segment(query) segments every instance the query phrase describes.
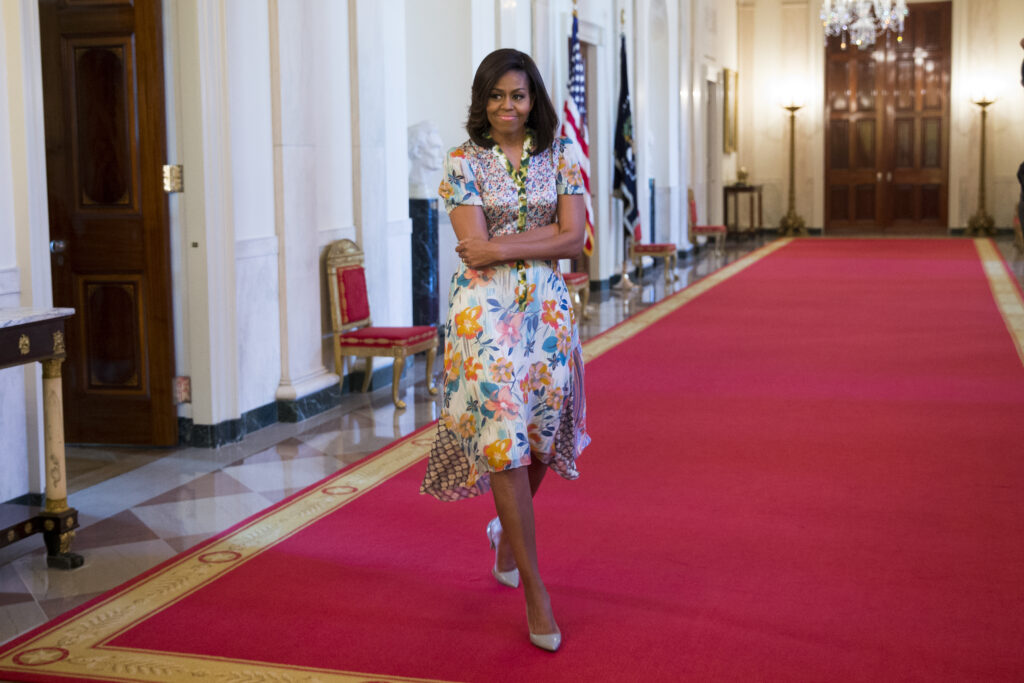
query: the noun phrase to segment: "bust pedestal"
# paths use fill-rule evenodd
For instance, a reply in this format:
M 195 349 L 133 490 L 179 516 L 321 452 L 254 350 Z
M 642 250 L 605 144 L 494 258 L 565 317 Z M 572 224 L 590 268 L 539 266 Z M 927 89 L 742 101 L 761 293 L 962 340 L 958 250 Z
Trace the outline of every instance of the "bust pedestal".
M 439 308 L 438 257 L 438 199 L 409 199 L 410 215 L 412 222 L 412 291 L 413 325 L 437 325 Z

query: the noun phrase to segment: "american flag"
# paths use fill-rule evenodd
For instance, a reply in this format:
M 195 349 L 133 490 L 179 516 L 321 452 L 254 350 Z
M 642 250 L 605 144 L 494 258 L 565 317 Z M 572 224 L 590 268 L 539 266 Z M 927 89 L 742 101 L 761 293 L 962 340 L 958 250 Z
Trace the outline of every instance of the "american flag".
M 590 191 L 589 142 L 586 119 L 585 86 L 585 73 L 578 36 L 578 19 L 574 12 L 570 48 L 568 89 L 569 95 L 564 104 L 564 118 L 561 128 L 561 136 L 571 138 L 579 148 L 578 159 L 585 189 L 584 196 L 586 211 L 586 235 L 583 251 L 588 256 L 592 254 L 594 242 L 593 213 Z

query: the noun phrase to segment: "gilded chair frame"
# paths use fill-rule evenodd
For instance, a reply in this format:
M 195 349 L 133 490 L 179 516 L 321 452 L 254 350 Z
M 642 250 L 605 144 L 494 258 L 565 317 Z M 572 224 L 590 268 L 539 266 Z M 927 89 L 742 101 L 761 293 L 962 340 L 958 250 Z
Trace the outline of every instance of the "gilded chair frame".
M 576 315 L 577 321 L 588 320 L 590 316 L 588 309 L 590 294 L 590 280 L 588 274 L 580 272 L 562 273 L 573 306 L 576 311 Z
M 363 340 L 380 345 L 371 347 L 344 344 L 341 340 L 344 334 L 360 328 L 373 328 L 371 315 L 359 320 L 353 320 L 343 323 L 341 314 L 342 298 L 339 293 L 337 270 L 353 267 L 363 268 L 365 275 L 364 253 L 352 240 L 344 239 L 330 243 L 326 258 L 326 273 L 329 292 L 332 329 L 332 343 L 336 371 L 342 381 L 345 373 L 345 359 L 365 358 L 365 366 L 362 393 L 369 390 L 375 357 L 393 357 L 392 400 L 397 408 L 406 408 L 406 403 L 399 398 L 399 382 L 407 357 L 426 351 L 426 369 L 427 387 L 430 395 L 436 395 L 439 391 L 433 382 L 433 370 L 438 348 L 438 338 L 436 334 L 430 339 L 412 344 L 403 344 L 387 338 Z
M 669 284 L 678 279 L 676 268 L 678 264 L 678 249 L 676 243 L 648 244 L 636 245 L 634 239 L 629 237 L 629 260 L 633 263 L 639 275 L 642 267 L 642 256 L 648 256 L 664 259 L 665 274 L 665 283 Z

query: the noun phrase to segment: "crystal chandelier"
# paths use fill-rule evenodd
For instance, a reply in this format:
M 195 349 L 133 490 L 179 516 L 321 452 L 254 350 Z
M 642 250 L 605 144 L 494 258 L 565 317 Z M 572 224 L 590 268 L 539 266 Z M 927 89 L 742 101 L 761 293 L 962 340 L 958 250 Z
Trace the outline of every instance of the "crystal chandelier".
M 826 41 L 830 37 L 841 37 L 841 47 L 846 50 L 847 38 L 862 49 L 866 49 L 876 41 L 876 35 L 888 30 L 897 33 L 897 42 L 901 42 L 905 18 L 908 13 L 906 0 L 823 0 L 820 17 L 823 23 Z

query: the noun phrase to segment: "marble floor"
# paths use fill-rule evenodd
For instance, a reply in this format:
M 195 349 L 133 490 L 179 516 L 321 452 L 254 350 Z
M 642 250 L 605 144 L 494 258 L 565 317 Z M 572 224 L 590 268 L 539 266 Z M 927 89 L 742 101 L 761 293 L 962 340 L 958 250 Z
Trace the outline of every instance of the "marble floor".
M 401 395 L 410 407 L 403 411 L 394 410 L 389 386 L 368 394 L 346 394 L 339 406 L 301 423 L 273 425 L 247 436 L 242 442 L 217 449 L 184 448 L 153 450 L 130 448 L 68 447 L 70 502 L 80 513 L 81 526 L 72 548 L 86 557 L 84 567 L 71 571 L 47 569 L 41 537 L 36 536 L 0 549 L 0 644 L 128 580 L 159 563 L 426 424 L 438 417 L 438 401 L 426 392 L 424 362 L 419 357 L 401 385 Z M 636 291 L 628 297 L 610 290 L 592 293 L 588 320 L 580 328 L 585 340 L 772 240 L 771 236 L 728 242 L 724 256 L 708 250 L 681 260 L 677 270 L 679 280 L 667 288 L 660 269 L 647 269 Z M 1018 280 L 1024 284 L 1024 260 L 1007 237 L 996 241 Z

